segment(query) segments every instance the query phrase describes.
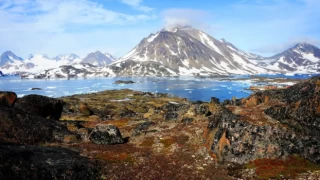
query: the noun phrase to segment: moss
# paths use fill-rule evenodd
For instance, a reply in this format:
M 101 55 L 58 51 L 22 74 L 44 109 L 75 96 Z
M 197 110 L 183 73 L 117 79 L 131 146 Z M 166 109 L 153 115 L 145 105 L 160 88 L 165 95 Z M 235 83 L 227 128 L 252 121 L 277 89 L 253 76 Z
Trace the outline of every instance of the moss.
M 288 158 L 284 160 L 280 159 L 257 159 L 248 163 L 245 168 L 251 169 L 255 169 L 257 176 L 262 179 L 278 179 L 295 178 L 298 174 L 303 173 L 310 171 L 320 170 L 320 166 L 313 163 L 303 158 L 296 155 L 293 155 L 288 157 Z
M 145 147 L 152 147 L 154 143 L 154 137 L 146 137 L 142 142 L 140 145 L 140 146 Z

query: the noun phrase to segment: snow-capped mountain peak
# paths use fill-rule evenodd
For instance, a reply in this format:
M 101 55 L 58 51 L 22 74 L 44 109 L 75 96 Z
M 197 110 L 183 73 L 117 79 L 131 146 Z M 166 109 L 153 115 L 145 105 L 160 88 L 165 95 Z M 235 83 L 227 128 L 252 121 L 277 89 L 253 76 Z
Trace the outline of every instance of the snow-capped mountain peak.
M 55 57 L 53 59 L 57 60 L 55 61 L 66 60 L 73 61 L 73 60 L 81 58 L 77 55 L 72 53 L 70 54 L 62 54 Z
M 103 67 L 104 67 L 111 63 L 115 60 L 115 58 L 109 54 L 110 55 L 107 55 L 103 53 L 99 52 L 101 51 L 98 51 L 91 53 L 86 56 L 81 62 L 84 63 L 89 63 L 96 66 Z
M 112 61 L 116 61 L 118 59 L 116 57 L 108 53 L 104 53 L 104 55 L 111 59 Z
M 299 43 L 294 46 L 283 52 L 271 57 L 267 58 L 266 58 L 261 61 L 256 65 L 262 66 L 268 69 L 277 71 L 283 73 L 317 73 L 319 72 L 320 62 L 320 49 L 313 45 L 306 43 Z
M 233 49 L 229 48 L 227 44 L 214 38 L 200 30 L 193 28 L 190 26 L 176 26 L 169 29 L 165 28 L 154 34 L 151 34 L 145 38 L 134 48 L 128 53 L 112 64 L 113 65 L 119 65 L 119 63 L 131 62 L 132 61 L 138 63 L 144 62 L 144 64 L 160 64 L 164 67 L 168 68 L 172 71 L 177 72 L 181 75 L 191 75 L 204 73 L 205 74 L 250 74 L 263 71 L 263 69 L 257 68 L 236 48 Z M 145 69 L 138 68 L 137 71 L 132 74 L 146 74 Z M 132 63 L 125 63 L 128 65 L 132 65 Z M 129 69 L 133 67 L 126 67 Z
M 0 66 L 2 66 L 10 63 L 14 63 L 16 61 L 20 61 L 24 60 L 20 57 L 19 57 L 12 52 L 11 51 L 7 51 L 3 53 L 0 57 Z

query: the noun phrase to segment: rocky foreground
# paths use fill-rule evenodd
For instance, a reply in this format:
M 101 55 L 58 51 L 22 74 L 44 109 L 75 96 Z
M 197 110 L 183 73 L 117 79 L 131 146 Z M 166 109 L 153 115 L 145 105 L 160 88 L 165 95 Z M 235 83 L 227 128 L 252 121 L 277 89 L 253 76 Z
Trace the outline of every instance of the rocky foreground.
M 77 95 L 57 99 L 36 95 L 29 95 L 19 99 L 14 92 L 0 92 L 0 179 L 240 179 L 320 179 L 320 77 L 315 77 L 284 90 L 270 90 L 253 94 L 247 98 L 230 100 L 220 103 L 218 99 L 212 97 L 211 102 L 191 102 L 185 99 L 170 96 L 166 94 L 156 94 L 126 90 L 114 90 L 91 94 Z

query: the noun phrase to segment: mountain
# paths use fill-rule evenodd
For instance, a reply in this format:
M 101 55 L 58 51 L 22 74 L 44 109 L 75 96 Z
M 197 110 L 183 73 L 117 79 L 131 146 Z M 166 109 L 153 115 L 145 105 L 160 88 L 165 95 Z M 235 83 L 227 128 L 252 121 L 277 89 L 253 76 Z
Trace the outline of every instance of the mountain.
M 248 53 L 239 49 L 231 43 L 227 41 L 226 41 L 223 37 L 220 41 L 224 43 L 227 47 L 237 52 L 245 57 L 249 60 L 260 60 L 265 58 L 261 56 L 256 54 L 250 53 Z
M 37 55 L 30 54 L 28 58 L 29 59 L 26 59 L 18 61 L 10 62 L 3 66 L 1 66 L 1 68 L 5 73 L 14 74 L 19 74 L 25 72 L 30 72 L 34 73 L 42 71 L 46 69 L 54 68 L 58 67 L 62 64 L 65 64 L 65 62 L 55 62 L 57 61 L 48 57 L 49 56 L 39 54 Z
M 104 54 L 99 51 L 96 51 L 96 52 L 88 54 L 81 62 L 82 63 L 89 63 L 96 66 L 102 67 L 106 66 L 116 60 L 116 58 L 109 54 L 108 53 Z
M 169 74 L 188 75 L 205 74 L 203 75 L 228 74 L 254 74 L 260 72 L 266 72 L 264 69 L 255 67 L 247 58 L 242 51 L 240 51 L 231 44 L 225 41 L 215 39 L 202 31 L 193 28 L 189 26 L 177 26 L 170 29 L 163 29 L 155 34 L 152 34 L 145 38 L 134 48 L 127 54 L 109 66 L 111 68 L 122 67 L 123 70 L 115 74 L 125 74 L 123 71 L 129 71 L 135 75 L 142 75 L 150 73 L 147 69 L 147 67 L 155 67 L 151 69 L 151 74 L 161 74 L 157 68 L 157 67 L 161 67 L 169 72 Z M 141 68 L 137 68 L 141 65 L 145 65 Z
M 80 59 L 80 57 L 78 55 L 74 54 L 70 53 L 72 54 L 62 54 L 57 56 L 52 59 L 55 59 L 57 61 L 67 61 L 71 63 L 78 59 Z
M 108 53 L 104 53 L 104 55 L 113 61 L 116 61 L 118 59 L 116 57 Z
M 11 51 L 7 51 L 3 53 L 0 57 L 0 66 L 1 66 L 5 65 L 9 63 L 13 63 L 17 61 L 21 61 L 24 60 L 20 57 L 19 57 L 12 52 Z
M 23 78 L 28 78 L 26 79 L 33 78 L 37 79 L 48 78 L 67 78 L 88 77 L 97 77 L 97 76 L 101 77 L 105 77 L 109 76 L 109 72 L 107 71 L 103 68 L 94 66 L 94 65 L 87 63 L 78 63 L 80 64 L 67 65 L 63 65 L 58 67 L 45 70 L 42 71 L 37 73 L 24 73 L 20 76 Z
M 320 49 L 317 47 L 313 45 L 305 43 L 299 43 L 293 47 L 283 52 L 271 57 L 262 59 L 263 60 L 257 60 L 255 61 L 258 66 L 266 68 L 272 70 L 278 71 L 282 73 L 315 73 L 320 72 L 319 68 L 320 66 Z
M 87 59 L 83 59 L 75 54 L 62 54 L 55 57 L 51 58 L 45 55 L 37 54 L 36 55 L 30 54 L 27 59 L 23 59 L 15 55 L 12 52 L 8 51 L 3 53 L 1 57 L 1 63 L 0 67 L 3 73 L 12 74 L 19 74 L 27 72 L 32 73 L 38 73 L 45 70 L 58 68 L 61 66 L 67 65 L 78 64 L 82 61 L 92 63 L 94 68 L 98 68 L 94 64 L 98 66 L 104 66 L 110 62 L 115 60 L 115 57 L 108 53 L 103 54 L 99 52 L 93 53 L 95 58 L 89 58 L 93 56 L 88 56 Z

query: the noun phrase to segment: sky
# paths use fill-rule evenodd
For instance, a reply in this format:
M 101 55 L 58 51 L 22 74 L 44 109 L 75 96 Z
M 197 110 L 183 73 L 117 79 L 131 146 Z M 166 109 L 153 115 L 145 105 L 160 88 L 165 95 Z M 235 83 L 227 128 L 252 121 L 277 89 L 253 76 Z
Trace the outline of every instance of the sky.
M 217 39 L 223 38 L 245 51 L 265 56 L 270 56 L 281 52 L 300 42 L 309 43 L 320 47 L 320 0 L 188 0 L 0 0 L 0 53 L 9 50 L 26 59 L 29 54 L 42 54 L 52 57 L 62 54 L 74 53 L 82 57 L 97 50 L 110 53 L 117 57 L 123 56 L 133 48 L 145 37 L 160 30 L 165 27 L 175 25 L 190 25 L 203 31 Z

